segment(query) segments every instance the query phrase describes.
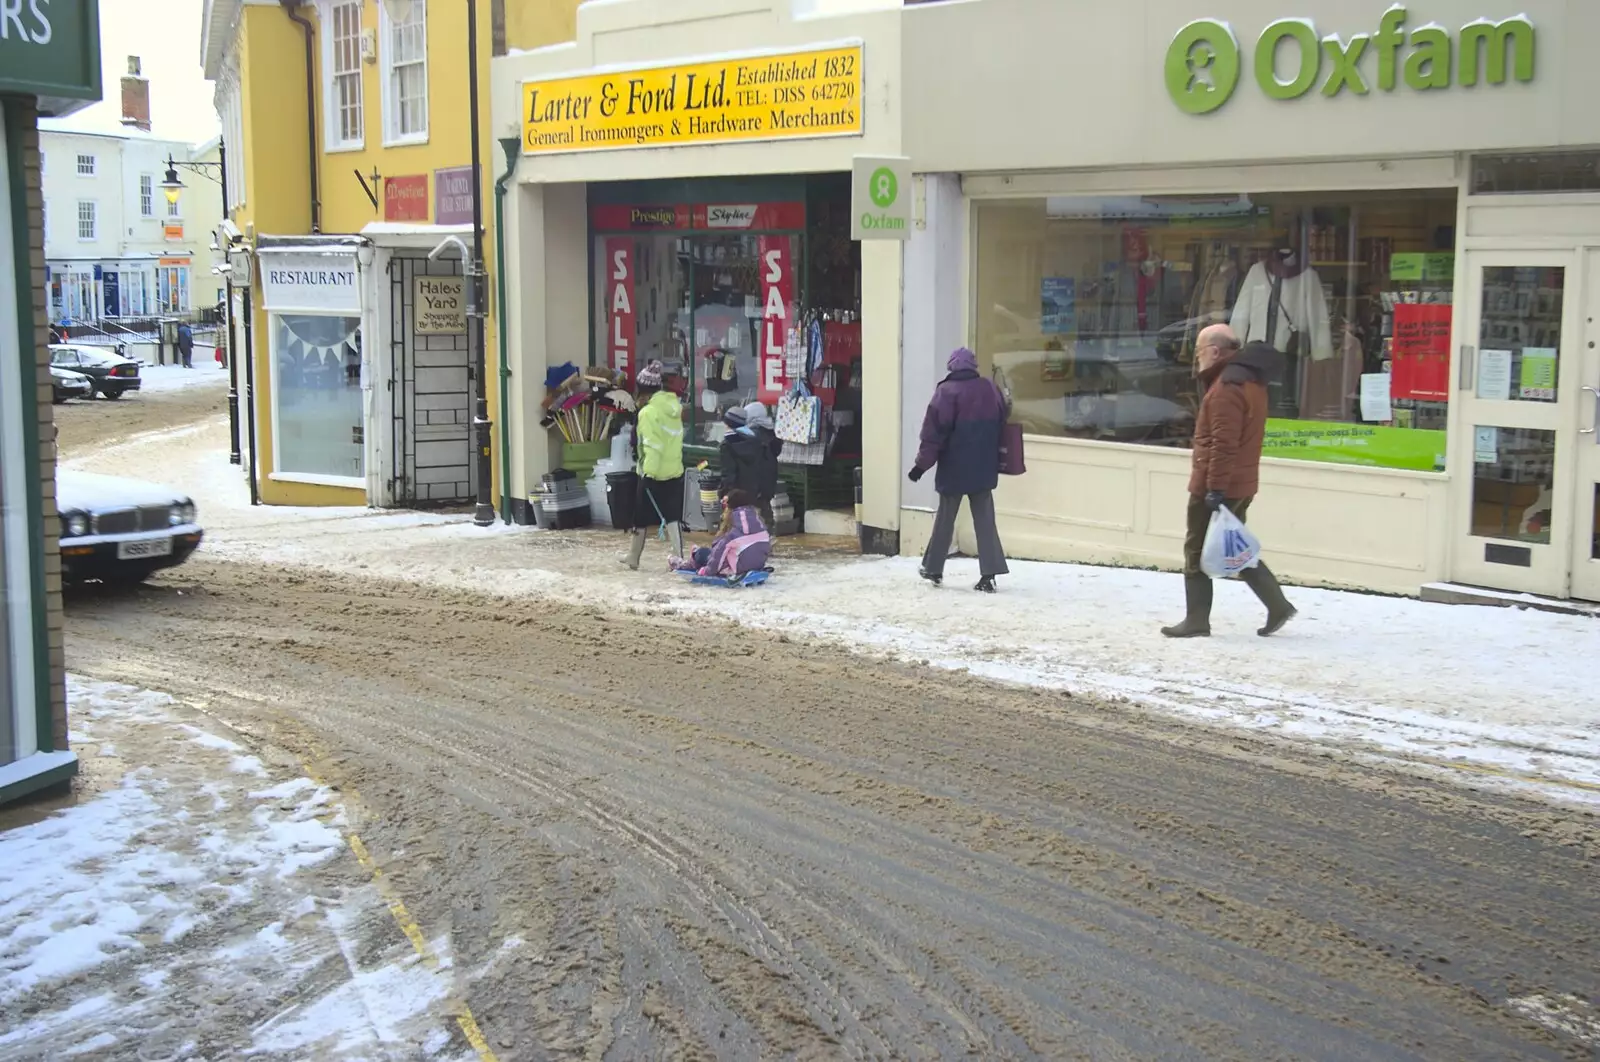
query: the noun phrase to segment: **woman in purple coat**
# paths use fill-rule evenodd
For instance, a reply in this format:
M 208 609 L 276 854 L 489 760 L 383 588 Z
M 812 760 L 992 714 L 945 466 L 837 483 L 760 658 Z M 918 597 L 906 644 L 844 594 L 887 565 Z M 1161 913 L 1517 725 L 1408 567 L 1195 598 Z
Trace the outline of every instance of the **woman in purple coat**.
M 908 478 L 917 483 L 930 467 L 938 466 L 935 484 L 940 501 L 933 531 L 923 559 L 920 576 L 938 586 L 941 582 L 963 496 L 969 501 L 978 543 L 981 579 L 974 589 L 992 594 L 996 590 L 995 577 L 1009 572 L 996 526 L 992 493 L 998 483 L 1002 426 L 1008 415 L 1006 400 L 997 385 L 978 374 L 976 355 L 964 347 L 953 352 L 947 364 L 949 374 L 937 387 L 924 418 L 919 451 Z

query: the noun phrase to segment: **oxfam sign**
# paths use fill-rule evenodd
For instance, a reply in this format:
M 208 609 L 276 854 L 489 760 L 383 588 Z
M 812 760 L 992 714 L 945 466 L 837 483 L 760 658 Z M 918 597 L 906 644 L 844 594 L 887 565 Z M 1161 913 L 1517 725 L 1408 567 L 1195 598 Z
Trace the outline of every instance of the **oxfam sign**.
M 1397 4 L 1382 15 L 1375 33 L 1357 33 L 1345 41 L 1336 34 L 1321 36 L 1310 19 L 1283 19 L 1269 24 L 1257 37 L 1247 63 L 1260 90 L 1271 99 L 1296 100 L 1316 90 L 1325 97 L 1395 90 L 1402 81 L 1410 89 L 1423 91 L 1515 81 L 1528 82 L 1534 77 L 1536 38 L 1534 26 L 1525 15 L 1497 22 L 1481 19 L 1467 24 L 1454 36 L 1434 22 L 1406 31 L 1407 9 Z M 1246 53 L 1227 22 L 1201 19 L 1180 29 L 1167 52 L 1164 74 L 1168 92 L 1180 109 L 1192 114 L 1207 114 L 1223 106 L 1234 94 L 1247 66 Z

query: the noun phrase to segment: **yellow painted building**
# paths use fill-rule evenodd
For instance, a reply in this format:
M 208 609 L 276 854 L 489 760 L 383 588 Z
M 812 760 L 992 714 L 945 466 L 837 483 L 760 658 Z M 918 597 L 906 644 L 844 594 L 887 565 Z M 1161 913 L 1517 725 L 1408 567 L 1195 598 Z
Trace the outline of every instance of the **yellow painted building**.
M 472 246 L 468 4 L 463 0 L 204 0 L 201 62 L 213 83 L 228 157 L 233 306 L 243 459 L 260 500 L 266 504 L 403 506 L 468 502 L 476 496 L 471 332 L 464 272 Z M 499 364 L 496 336 L 494 182 L 506 170 L 506 155 L 488 134 L 488 76 L 490 55 L 571 39 L 578 0 L 482 0 L 477 7 L 486 310 L 487 387 L 496 502 L 500 507 Z

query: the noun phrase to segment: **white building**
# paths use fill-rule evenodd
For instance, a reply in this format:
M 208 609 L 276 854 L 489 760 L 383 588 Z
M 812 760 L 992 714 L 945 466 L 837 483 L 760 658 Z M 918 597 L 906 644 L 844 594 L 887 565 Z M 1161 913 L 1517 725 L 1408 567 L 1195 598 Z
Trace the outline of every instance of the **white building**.
M 53 128 L 41 122 L 40 145 L 51 324 L 125 322 L 169 315 L 184 315 L 215 304 L 209 247 L 212 231 L 221 215 L 221 185 L 213 177 L 177 167 L 185 189 L 175 204 L 168 201 L 161 188 L 170 158 L 181 164 L 215 153 L 215 144 L 193 146 L 185 142 L 158 138 L 150 133 L 147 81 L 138 75 L 137 59 L 130 58 L 130 74 L 123 79 L 123 130 L 117 133 Z

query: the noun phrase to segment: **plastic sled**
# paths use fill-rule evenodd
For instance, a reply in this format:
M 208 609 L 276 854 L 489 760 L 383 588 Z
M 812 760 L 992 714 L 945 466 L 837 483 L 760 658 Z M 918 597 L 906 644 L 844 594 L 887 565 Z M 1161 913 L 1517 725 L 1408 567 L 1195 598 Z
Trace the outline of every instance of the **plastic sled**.
M 764 584 L 772 574 L 767 570 L 757 570 L 748 573 L 741 577 L 732 578 L 717 576 L 701 575 L 692 571 L 684 571 L 680 573 L 690 578 L 692 583 L 726 588 L 753 587 Z

